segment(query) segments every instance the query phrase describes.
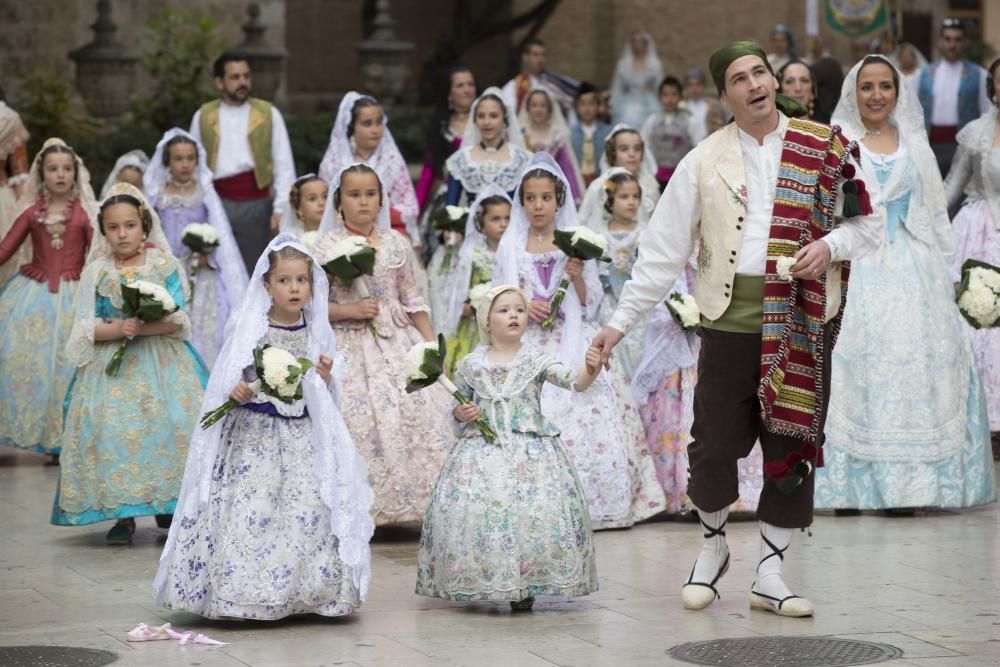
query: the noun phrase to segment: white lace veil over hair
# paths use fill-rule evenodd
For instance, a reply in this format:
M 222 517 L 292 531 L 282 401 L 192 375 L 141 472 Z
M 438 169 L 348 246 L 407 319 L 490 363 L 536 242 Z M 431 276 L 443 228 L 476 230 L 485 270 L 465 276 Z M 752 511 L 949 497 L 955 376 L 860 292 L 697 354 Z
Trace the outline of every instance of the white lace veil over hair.
M 146 153 L 140 149 L 134 149 L 120 156 L 105 181 L 101 191 L 101 198 L 106 197 L 108 192 L 113 184 L 117 182 L 118 175 L 125 167 L 132 167 L 138 169 L 144 178 L 147 169 L 150 163 L 150 159 Z
M 608 212 L 604 205 L 607 200 L 607 181 L 617 175 L 633 174 L 623 167 L 611 167 L 598 176 L 594 182 L 599 184 L 595 187 L 600 195 L 595 206 L 589 207 L 588 216 L 585 220 L 581 219 L 581 223 L 593 230 L 603 234 L 608 232 L 608 226 L 612 218 L 612 214 Z M 644 229 L 648 220 L 640 206 L 637 216 L 637 231 Z M 640 200 L 646 193 L 640 192 Z M 583 212 L 581 207 L 581 217 Z
M 341 100 L 331 133 L 328 146 L 320 165 L 318 174 L 325 181 L 332 182 L 336 174 L 344 167 L 355 163 L 352 140 L 348 135 L 348 128 L 351 122 L 353 109 L 356 102 L 364 97 L 376 103 L 382 112 L 383 134 L 378 146 L 366 162 L 380 174 L 393 174 L 400 163 L 405 163 L 392 134 L 385 111 L 374 97 L 350 90 Z
M 619 69 L 624 69 L 624 71 L 632 71 L 635 57 L 632 47 L 632 35 L 637 34 L 641 35 L 644 39 L 647 46 L 647 50 L 644 60 L 645 68 L 649 71 L 658 71 L 662 73 L 662 63 L 658 55 L 655 43 L 651 35 L 647 31 L 639 30 L 631 33 L 623 48 L 618 64 Z
M 600 168 L 602 172 L 606 171 L 613 166 L 608 160 L 607 153 L 607 148 L 614 140 L 617 135 L 622 132 L 633 132 L 641 137 L 640 130 L 625 123 L 618 123 L 610 131 L 605 140 L 599 163 Z M 643 156 L 641 165 L 641 169 L 647 172 L 655 178 L 657 167 L 655 159 L 643 140 Z
M 574 152 L 569 144 L 570 129 L 565 117 L 556 99 L 550 90 L 544 87 L 533 87 L 525 98 L 525 102 L 519 114 L 518 120 L 522 128 L 526 130 L 533 127 L 528 110 L 527 101 L 536 93 L 544 94 L 549 102 L 550 111 L 548 133 L 550 147 L 558 143 L 562 144 L 567 158 L 572 166 L 577 192 L 582 194 L 586 187 L 580 175 L 581 171 Z
M 101 232 L 97 213 L 92 218 L 93 236 L 86 263 L 80 278 L 74 303 L 74 320 L 66 349 L 70 361 L 77 367 L 85 365 L 92 359 L 94 348 L 94 332 L 97 321 L 95 292 L 103 271 L 118 274 L 113 250 Z M 119 195 L 131 196 L 140 202 L 140 206 L 149 212 L 152 222 L 151 228 L 145 239 L 145 244 L 153 246 L 167 256 L 173 258 L 169 244 L 163 232 L 159 217 L 142 192 L 129 183 L 115 183 L 101 203 L 102 208 L 108 200 Z M 176 336 L 182 339 L 190 338 L 190 320 L 182 307 L 164 319 L 181 327 Z M 185 301 L 190 298 L 190 287 L 183 267 L 174 259 Z
M 899 143 L 909 151 L 911 159 L 894 167 L 885 185 L 878 183 L 871 154 L 862 141 L 867 132 L 862 120 L 857 98 L 857 82 L 860 71 L 865 63 L 863 59 L 853 66 L 843 82 L 840 100 L 832 116 L 831 125 L 838 126 L 847 138 L 857 140 L 861 151 L 861 165 L 866 174 L 864 181 L 871 195 L 873 205 L 885 215 L 885 203 L 897 199 L 913 186 L 912 170 L 916 170 L 922 187 L 914 191 L 917 196 L 909 207 L 906 224 L 911 230 L 930 229 L 941 216 L 947 217 L 947 206 L 943 183 L 934 154 L 928 141 L 922 108 L 914 95 L 907 89 L 908 84 L 905 77 L 886 56 L 874 55 L 897 74 L 898 86 L 896 104 L 890 116 L 890 123 L 899 131 Z M 942 248 L 946 255 L 951 248 Z
M 445 334 L 450 335 L 455 333 L 461 320 L 463 309 L 469 293 L 475 250 L 486 246 L 488 241 L 485 235 L 476 226 L 476 215 L 482 207 L 485 200 L 491 197 L 499 197 L 512 204 L 510 197 L 497 184 L 491 184 L 478 194 L 476 199 L 470 207 L 463 239 L 457 255 L 457 261 L 452 271 L 448 273 L 442 287 L 447 314 L 445 320 Z
M 282 201 L 281 208 L 281 219 L 279 223 L 279 233 L 287 233 L 299 237 L 305 232 L 304 224 L 295 210 L 291 202 L 291 192 L 289 192 L 287 197 Z M 314 173 L 309 173 L 298 177 L 293 183 L 293 188 L 299 183 L 313 182 L 313 179 L 318 179 L 326 183 L 326 179 L 323 179 Z
M 328 387 L 313 368 L 303 379 L 303 394 L 311 423 L 312 469 L 319 483 L 320 497 L 330 512 L 330 530 L 337 539 L 340 558 L 349 569 L 363 600 L 370 580 L 370 540 L 374 527 L 369 511 L 373 496 L 368 481 L 367 465 L 357 451 L 339 409 L 339 400 L 347 362 L 337 351 L 336 338 L 327 318 L 328 281 L 324 271 L 312 261 L 312 296 L 303 313 L 309 335 L 308 358 L 316 365 L 321 354 L 334 359 L 332 386 Z M 243 379 L 243 370 L 254 364 L 253 351 L 269 327 L 268 316 L 272 301 L 264 286 L 264 276 L 269 268 L 269 253 L 291 246 L 308 256 L 310 252 L 292 235 L 281 234 L 272 240 L 257 262 L 245 297 L 233 313 L 225 342 L 219 354 L 206 389 L 199 415 L 223 405 L 235 385 Z M 196 426 L 190 442 L 182 486 L 175 512 L 175 519 L 162 554 L 153 592 L 158 603 L 162 602 L 168 570 L 173 560 L 179 524 L 195 521 L 199 513 L 207 509 L 212 481 L 212 471 L 221 446 L 225 418 L 207 429 Z
M 196 147 L 198 162 L 194 178 L 198 181 L 204 203 L 208 212 L 208 222 L 219 234 L 219 248 L 214 252 L 222 276 L 228 302 L 233 309 L 242 298 L 248 282 L 246 269 L 220 198 L 214 189 L 212 172 L 208 166 L 206 152 L 203 146 L 188 132 L 179 128 L 174 128 L 165 133 L 157 146 L 154 155 L 144 176 L 144 186 L 148 200 L 155 209 L 163 195 L 165 186 L 170 178 L 170 171 L 163 163 L 168 143 L 176 137 L 181 136 L 191 141 Z
M 511 106 L 506 103 L 501 89 L 494 86 L 486 89 L 474 101 L 470 108 L 470 116 L 464 131 L 462 141 L 462 147 L 474 148 L 482 142 L 482 136 L 478 127 L 475 123 L 476 111 L 481 101 L 485 99 L 494 99 L 499 102 L 504 110 L 507 126 L 504 136 L 505 141 L 523 148 L 524 144 L 523 136 L 517 112 Z
M 59 145 L 72 149 L 61 139 L 53 137 L 46 140 L 42 147 L 35 156 L 31 164 L 24 190 L 14 205 L 14 214 L 10 221 L 10 226 L 23 213 L 37 203 L 44 191 L 44 180 L 40 164 L 43 152 L 52 145 Z M 99 207 L 91 185 L 91 177 L 81 158 L 74 151 L 74 158 L 77 169 L 77 177 L 76 186 L 81 206 L 87 214 L 96 230 L 96 217 Z M 17 267 L 30 262 L 32 257 L 31 242 L 27 240 L 22 243 L 16 256 L 18 260 Z
M 488 329 L 489 315 L 494 301 L 500 296 L 508 292 L 514 292 L 518 294 L 524 302 L 526 308 L 529 303 L 529 299 L 521 289 L 515 284 L 501 284 L 493 287 L 484 295 L 479 303 L 474 305 L 476 312 L 476 319 L 479 338 L 480 346 L 488 346 L 492 345 L 491 335 Z
M 44 191 L 44 179 L 42 174 L 41 163 L 42 155 L 50 146 L 57 145 L 72 149 L 62 139 L 54 137 L 46 140 L 42 147 L 33 159 L 29 172 L 29 176 L 23 194 L 17 199 L 15 218 L 35 204 Z M 74 152 L 73 154 L 77 169 L 76 187 L 81 205 L 90 218 L 93 224 L 97 224 L 96 217 L 99 207 L 91 183 L 91 177 L 81 158 Z
M 526 251 L 530 223 L 521 201 L 521 191 L 526 174 L 539 169 L 552 174 L 563 186 L 566 198 L 562 206 L 557 209 L 555 215 L 555 229 L 564 229 L 579 226 L 576 209 L 573 204 L 570 186 L 560 167 L 548 153 L 536 152 L 523 171 L 513 201 L 510 223 L 499 244 L 491 285 L 520 285 L 519 259 Z M 588 345 L 583 336 L 584 308 L 571 281 L 562 304 L 565 319 L 558 360 L 572 368 L 577 368 L 582 362 L 581 351 L 586 349 Z M 589 284 L 598 284 L 596 261 L 585 261 L 583 278 Z
M 381 185 L 382 199 L 375 225 L 375 229 L 391 230 L 388 196 L 384 180 L 379 172 L 372 165 L 365 163 L 350 163 L 338 169 L 329 183 L 328 195 L 324 212 L 317 234 L 318 238 L 322 238 L 329 233 L 343 227 L 344 223 L 335 207 L 335 193 L 339 189 L 344 173 L 349 169 L 359 166 L 367 166 L 373 170 Z

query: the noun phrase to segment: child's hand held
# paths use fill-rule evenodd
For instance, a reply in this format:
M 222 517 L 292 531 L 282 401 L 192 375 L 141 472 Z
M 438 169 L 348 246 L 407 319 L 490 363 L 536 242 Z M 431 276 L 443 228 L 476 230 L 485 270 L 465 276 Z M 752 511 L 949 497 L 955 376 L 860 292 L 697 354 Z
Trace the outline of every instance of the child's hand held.
M 324 355 L 319 355 L 319 362 L 316 367 L 316 370 L 319 375 L 325 382 L 329 383 L 331 376 L 331 372 L 333 364 L 333 359 Z
M 478 407 L 474 404 L 460 404 L 453 410 L 453 414 L 456 420 L 462 423 L 468 423 L 474 420 L 478 417 Z
M 242 381 L 235 386 L 230 395 L 230 398 L 240 404 L 248 402 L 253 398 L 254 392 L 246 382 Z

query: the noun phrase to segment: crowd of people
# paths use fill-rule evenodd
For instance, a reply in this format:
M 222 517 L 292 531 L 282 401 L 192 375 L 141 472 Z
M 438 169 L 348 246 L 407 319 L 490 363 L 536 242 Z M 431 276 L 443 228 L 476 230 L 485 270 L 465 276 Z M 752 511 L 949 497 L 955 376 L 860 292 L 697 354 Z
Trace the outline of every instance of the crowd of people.
M 996 113 L 999 60 L 987 71 L 963 59 L 963 25 L 949 20 L 940 29 L 941 60 L 919 67 L 919 51 L 866 55 L 845 72 L 830 58 L 799 60 L 791 31 L 776 27 L 770 55 L 755 42 L 733 42 L 715 52 L 705 70 L 668 75 L 648 33 L 631 35 L 608 91 L 549 72 L 541 40 L 525 42 L 519 73 L 504 86 L 481 89 L 472 70 L 457 64 L 447 72 L 428 138 L 424 169 L 415 185 L 378 99 L 354 91 L 343 96 L 318 173 L 297 176 L 282 114 L 269 102 L 253 97 L 250 65 L 241 53 L 224 53 L 213 66 L 219 97 L 195 111 L 189 128 L 166 131 L 150 159 L 139 149 L 121 156 L 97 198 L 84 159 L 59 138 L 48 138 L 29 166 L 24 126 L 15 111 L 0 102 L 0 444 L 50 455 L 60 470 L 50 522 L 71 527 L 112 520 L 108 544 L 130 544 L 140 516 L 170 530 L 154 583 L 156 604 L 216 618 L 274 619 L 301 613 L 344 615 L 362 605 L 371 576 L 369 544 L 376 526 L 423 521 L 415 592 L 457 600 L 503 600 L 524 611 L 537 595 L 585 595 L 598 589 L 592 530 L 628 527 L 655 516 L 696 514 L 705 542 L 681 595 L 690 610 L 710 606 L 731 559 L 724 531 L 731 511 L 757 514 L 762 541 L 750 607 L 788 616 L 809 616 L 814 605 L 789 591 L 780 574 L 795 529 L 811 526 L 814 508 L 850 512 L 972 507 L 996 499 L 990 432 L 1000 431 L 1000 333 L 972 329 L 954 304 L 963 261 L 1000 264 L 1000 121 Z

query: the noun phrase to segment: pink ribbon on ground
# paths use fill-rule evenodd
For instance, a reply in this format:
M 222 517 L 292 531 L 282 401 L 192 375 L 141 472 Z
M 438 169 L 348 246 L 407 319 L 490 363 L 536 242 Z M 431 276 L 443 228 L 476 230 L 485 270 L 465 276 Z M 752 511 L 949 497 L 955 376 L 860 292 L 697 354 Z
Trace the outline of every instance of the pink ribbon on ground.
M 221 646 L 228 644 L 210 638 L 203 634 L 192 631 L 177 632 L 173 630 L 170 623 L 157 627 L 150 626 L 144 623 L 140 623 L 132 630 L 128 632 L 127 637 L 128 641 L 135 642 L 162 640 L 179 640 L 182 645 L 189 643 Z

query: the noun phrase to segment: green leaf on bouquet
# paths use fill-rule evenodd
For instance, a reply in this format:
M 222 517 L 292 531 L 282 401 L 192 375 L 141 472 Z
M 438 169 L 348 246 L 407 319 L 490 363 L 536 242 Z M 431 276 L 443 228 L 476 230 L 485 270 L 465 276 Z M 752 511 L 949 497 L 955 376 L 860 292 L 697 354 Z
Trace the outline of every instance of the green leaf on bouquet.
M 572 240 L 574 234 L 572 231 L 556 229 L 554 232 L 553 244 L 569 257 L 584 260 L 588 260 L 592 259 L 610 263 L 612 259 L 606 255 L 604 249 L 583 239 L 578 239 L 575 245 Z
M 443 334 L 438 334 L 438 349 L 426 349 L 419 370 L 426 377 L 420 378 L 413 378 L 409 379 L 405 389 L 407 393 L 412 393 L 430 386 L 434 384 L 443 373 L 445 358 L 445 340 Z
M 466 208 L 463 215 L 456 219 L 454 219 L 448 214 L 447 207 L 442 207 L 434 216 L 432 220 L 432 228 L 438 231 L 464 234 L 469 213 Z
M 217 249 L 219 244 L 206 242 L 201 236 L 189 233 L 182 236 L 182 243 L 194 252 L 206 255 Z
M 349 256 L 343 255 L 337 257 L 323 265 L 324 270 L 331 276 L 339 278 L 349 289 L 355 280 L 363 275 L 373 275 L 376 256 L 376 250 L 372 247 L 366 247 Z

